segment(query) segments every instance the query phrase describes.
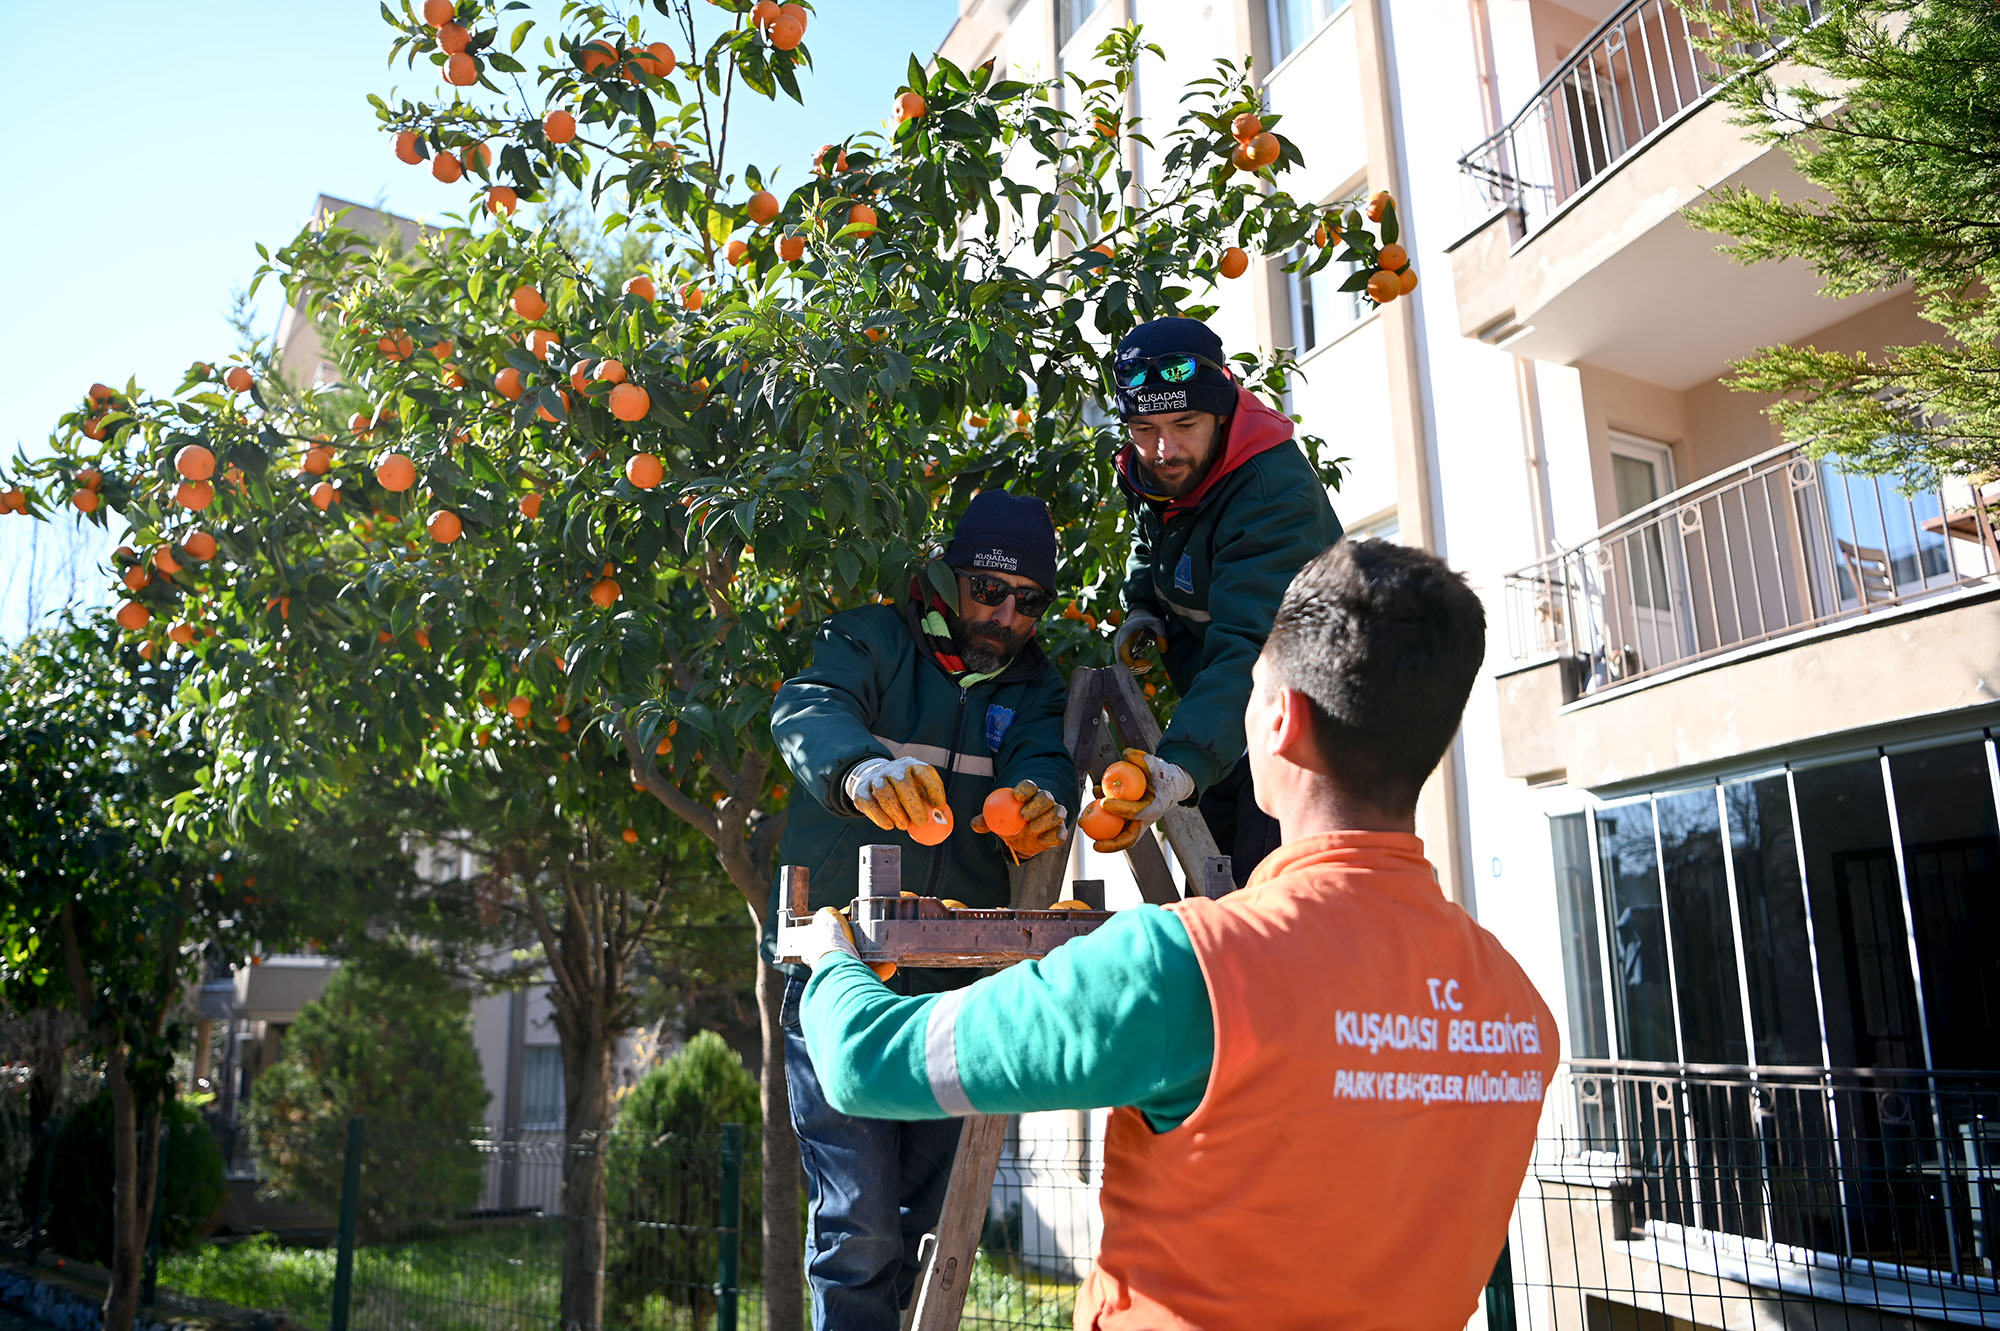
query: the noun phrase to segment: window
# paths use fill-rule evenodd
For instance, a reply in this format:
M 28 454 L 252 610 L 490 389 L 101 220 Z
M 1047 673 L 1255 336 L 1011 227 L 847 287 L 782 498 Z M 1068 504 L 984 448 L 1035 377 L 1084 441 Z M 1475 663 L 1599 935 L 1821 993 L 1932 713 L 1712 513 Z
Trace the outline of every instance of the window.
M 1286 274 L 1293 311 L 1294 348 L 1301 355 L 1335 338 L 1339 333 L 1359 320 L 1368 310 L 1362 292 L 1343 292 L 1338 289 L 1359 268 L 1358 264 L 1332 261 L 1310 275 L 1302 269 Z M 1306 250 L 1302 246 L 1290 256 L 1296 260 L 1305 256 Z
M 1609 1055 L 1606 1039 L 1602 965 L 1585 815 L 1580 813 L 1550 818 L 1557 903 L 1563 948 L 1569 1049 L 1572 1057 L 1601 1058 Z
M 1286 58 L 1336 15 L 1347 7 L 1348 0 L 1268 0 L 1270 25 L 1272 37 L 1272 61 L 1274 65 Z
M 564 1125 L 564 1092 L 559 1046 L 531 1045 L 522 1049 L 521 1128 L 528 1131 L 560 1131 Z
M 1105 0 L 1056 0 L 1057 10 L 1057 28 L 1058 48 L 1065 46 L 1076 33 L 1101 6 Z

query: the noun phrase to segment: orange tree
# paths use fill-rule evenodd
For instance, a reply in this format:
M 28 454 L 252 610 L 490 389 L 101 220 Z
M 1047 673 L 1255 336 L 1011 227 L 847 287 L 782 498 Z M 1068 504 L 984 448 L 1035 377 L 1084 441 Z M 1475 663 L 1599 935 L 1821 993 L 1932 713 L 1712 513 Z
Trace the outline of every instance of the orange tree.
M 1102 660 L 1124 549 L 1108 461 L 1116 437 L 1094 426 L 1106 348 L 1139 319 L 1206 312 L 1200 293 L 1245 271 L 1252 251 L 1314 268 L 1339 259 L 1364 265 L 1349 284 L 1382 303 L 1415 286 L 1385 196 L 1356 207 L 1303 206 L 1275 185 L 1299 154 L 1257 109 L 1248 66 L 1219 60 L 1170 126 L 1127 121 L 1121 108 L 1146 45 L 1135 28 L 1115 31 L 1097 51 L 1101 74 L 1060 87 L 911 61 L 893 133 L 859 133 L 783 169 L 728 160 L 730 97 L 796 95 L 809 12 L 722 0 L 727 23 L 704 44 L 689 4 L 658 0 L 660 20 L 571 3 L 557 29 L 502 22 L 491 4 L 432 2 L 390 17 L 396 51 L 461 90 L 446 99 L 373 102 L 399 157 L 468 186 L 472 206 L 399 255 L 327 218 L 268 256 L 264 269 L 312 310 L 343 379 L 338 393 L 290 393 L 263 364 L 195 368 L 173 398 L 103 394 L 71 415 L 30 500 L 113 508 L 180 570 L 141 584 L 124 623 L 201 665 L 189 700 L 221 748 L 213 776 L 249 809 L 302 781 L 338 781 L 349 760 L 398 761 L 422 780 L 500 785 L 520 800 L 556 802 L 599 835 L 664 836 L 658 813 L 703 839 L 754 917 L 764 912 L 787 793 L 765 723 L 771 691 L 806 661 L 813 625 L 835 607 L 904 594 L 951 513 L 978 487 L 1006 485 L 1049 500 L 1078 605 L 1045 633 L 1058 659 Z M 764 1032 L 766 1221 L 797 1214 L 771 973 L 758 980 Z M 647 251 L 647 271 L 618 287 L 545 208 L 536 224 L 514 210 L 574 190 L 608 233 Z M 564 1048 L 575 1133 L 602 1126 L 610 1111 Z M 796 1286 L 797 1237 L 780 1224 L 765 1242 L 767 1291 Z M 1289 363 L 1240 355 L 1239 373 L 1254 390 L 1282 393 Z M 204 563 L 174 557 L 197 526 L 218 552 Z M 1143 184 L 1124 165 L 1130 139 L 1153 153 Z M 550 938 L 592 912 L 565 900 Z M 596 1308 L 565 1288 L 565 1319 Z M 334 434 L 330 404 L 360 407 Z M 563 986 L 557 1002 L 604 1002 Z

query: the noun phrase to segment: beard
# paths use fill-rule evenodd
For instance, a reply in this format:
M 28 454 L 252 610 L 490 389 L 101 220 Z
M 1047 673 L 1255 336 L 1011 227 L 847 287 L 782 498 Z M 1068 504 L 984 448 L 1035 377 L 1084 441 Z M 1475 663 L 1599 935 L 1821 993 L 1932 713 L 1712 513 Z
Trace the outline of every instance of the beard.
M 1025 644 L 1032 630 L 1027 628 L 1011 631 L 988 621 L 971 622 L 960 621 L 960 657 L 970 672 L 976 674 L 992 674 L 1004 669 Z
M 1199 462 L 1181 461 L 1162 469 L 1148 463 L 1134 451 L 1131 460 L 1133 468 L 1147 492 L 1171 499 L 1182 497 L 1199 487 L 1223 451 L 1220 445 L 1221 425 L 1219 421 L 1215 431 L 1211 436 L 1207 450 Z

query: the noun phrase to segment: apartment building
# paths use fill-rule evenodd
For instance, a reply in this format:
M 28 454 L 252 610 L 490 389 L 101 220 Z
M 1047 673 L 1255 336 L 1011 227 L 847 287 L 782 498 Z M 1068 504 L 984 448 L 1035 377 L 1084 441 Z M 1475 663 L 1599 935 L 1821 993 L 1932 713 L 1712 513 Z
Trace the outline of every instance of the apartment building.
M 1539 1326 L 1907 1325 L 2000 1319 L 1992 1224 L 2000 1163 L 2000 761 L 2000 484 L 1955 482 L 1910 491 L 1785 447 L 1756 397 L 1727 387 L 1730 361 L 1774 342 L 1863 351 L 1929 337 L 1906 289 L 1831 302 L 1803 266 L 1738 267 L 1679 211 L 1725 181 L 1793 194 L 1804 188 L 1781 152 L 1752 143 L 1714 100 L 1717 76 L 1672 0 L 966 0 L 940 52 L 963 67 L 991 58 L 1017 77 L 1087 72 L 1108 28 L 1137 21 L 1168 53 L 1146 63 L 1127 110 L 1158 125 L 1177 115 L 1181 87 L 1219 56 L 1253 55 L 1264 99 L 1308 163 L 1285 186 L 1302 199 L 1392 190 L 1423 285 L 1379 312 L 1337 292 L 1338 270 L 1302 280 L 1269 263 L 1219 291 L 1224 342 L 1296 348 L 1304 376 L 1287 405 L 1351 465 L 1334 503 L 1349 531 L 1427 545 L 1468 573 L 1492 624 L 1485 675 L 1419 821 L 1446 890 L 1507 942 L 1560 1013 L 1567 1062 L 1484 1315 L 1495 1324 Z

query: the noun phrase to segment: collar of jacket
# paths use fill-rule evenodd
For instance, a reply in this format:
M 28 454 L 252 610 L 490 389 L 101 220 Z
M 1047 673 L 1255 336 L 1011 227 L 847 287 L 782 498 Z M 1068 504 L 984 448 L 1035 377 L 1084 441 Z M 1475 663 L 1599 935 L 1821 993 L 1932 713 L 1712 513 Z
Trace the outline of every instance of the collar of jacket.
M 1199 508 L 1224 478 L 1254 457 L 1294 438 L 1293 421 L 1238 385 L 1236 411 L 1232 414 L 1221 456 L 1193 491 L 1164 503 L 1148 494 L 1132 471 L 1134 448 L 1129 442 L 1115 455 L 1114 466 L 1119 485 L 1128 495 L 1164 507 L 1164 517 Z
M 948 663 L 941 655 L 931 637 L 922 627 L 922 617 L 927 609 L 937 609 L 956 633 L 958 618 L 937 596 L 927 594 L 917 578 L 913 578 L 901 607 L 904 623 L 920 653 L 955 682 L 967 673 L 962 661 L 953 655 Z M 1005 668 L 997 674 L 984 677 L 978 683 L 1014 682 L 1031 678 L 1051 665 L 1035 637 L 1030 637 Z

